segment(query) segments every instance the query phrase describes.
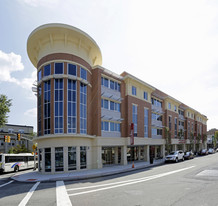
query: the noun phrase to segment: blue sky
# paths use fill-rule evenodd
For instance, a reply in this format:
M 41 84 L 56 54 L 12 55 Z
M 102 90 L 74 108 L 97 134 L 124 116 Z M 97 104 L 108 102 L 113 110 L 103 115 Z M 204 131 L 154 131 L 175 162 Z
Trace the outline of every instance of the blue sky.
M 208 129 L 217 128 L 218 118 L 218 29 L 218 1 L 186 0 L 181 1 L 169 0 L 130 0 L 109 0 L 84 0 L 80 1 L 70 0 L 0 0 L 0 7 L 0 94 L 5 94 L 14 101 L 8 118 L 10 124 L 33 125 L 36 132 L 36 98 L 32 92 L 32 85 L 36 78 L 36 70 L 28 59 L 26 48 L 26 44 L 29 34 L 37 27 L 43 24 L 55 22 L 69 24 L 78 28 L 89 34 L 97 43 L 101 50 L 103 58 L 102 66 L 118 74 L 126 71 L 179 100 L 208 117 Z

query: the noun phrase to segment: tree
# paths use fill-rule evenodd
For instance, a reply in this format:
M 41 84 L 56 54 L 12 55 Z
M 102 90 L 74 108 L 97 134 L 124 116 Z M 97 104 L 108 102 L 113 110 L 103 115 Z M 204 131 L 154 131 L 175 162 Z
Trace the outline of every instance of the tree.
M 8 153 L 14 154 L 23 153 L 30 153 L 31 151 L 26 148 L 24 144 L 20 145 L 22 146 L 18 145 L 14 147 L 12 147 L 10 148 Z
M 4 125 L 6 122 L 7 124 L 7 117 L 8 119 L 7 113 L 11 112 L 10 111 L 10 108 L 12 104 L 11 102 L 12 100 L 7 98 L 7 96 L 6 95 L 2 95 L 1 93 L 0 98 L 0 127 Z
M 214 137 L 213 140 L 213 145 L 215 149 L 217 146 L 218 135 L 218 131 L 215 131 Z
M 178 133 L 179 140 L 180 139 L 184 139 L 184 133 L 182 129 L 180 129 Z
M 194 146 L 194 134 L 192 133 L 190 133 L 190 138 L 189 136 L 190 144 L 190 150 L 192 150 L 193 152 Z
M 171 133 L 168 127 L 165 127 L 165 141 L 166 143 L 165 144 L 167 153 L 169 154 L 171 149 Z

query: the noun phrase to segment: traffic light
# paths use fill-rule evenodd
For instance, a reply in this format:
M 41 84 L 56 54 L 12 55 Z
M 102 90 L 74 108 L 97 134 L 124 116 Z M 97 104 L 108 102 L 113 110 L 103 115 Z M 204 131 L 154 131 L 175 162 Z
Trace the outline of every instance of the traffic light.
M 21 136 L 19 132 L 17 135 L 17 140 L 20 141 Z
M 7 136 L 7 142 L 10 143 L 11 139 L 11 137 L 9 136 Z
M 7 136 L 5 134 L 4 138 L 4 142 L 7 142 Z

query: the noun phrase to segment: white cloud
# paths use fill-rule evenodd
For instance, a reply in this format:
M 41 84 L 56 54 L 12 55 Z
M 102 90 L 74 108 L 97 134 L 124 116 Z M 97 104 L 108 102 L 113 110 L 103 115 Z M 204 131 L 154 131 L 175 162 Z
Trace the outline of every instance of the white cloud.
M 4 52 L 0 50 L 0 81 L 12 82 L 18 84 L 19 84 L 19 81 L 13 77 L 11 77 L 11 74 L 12 72 L 21 71 L 24 69 L 24 66 L 22 62 L 21 61 L 21 56 L 13 53 L 14 52 L 8 53 L 10 54 L 4 53 Z
M 36 118 L 37 116 L 37 108 L 33 108 L 28 110 L 23 114 L 26 116 L 28 116 Z
M 12 73 L 15 72 L 20 72 L 24 71 L 24 66 L 21 60 L 21 56 L 13 53 L 14 52 L 12 52 L 8 54 L 0 50 L 0 82 L 5 82 L 14 83 L 23 88 L 24 89 L 28 90 L 29 94 L 28 97 L 33 98 L 34 98 L 34 95 L 32 93 L 32 85 L 36 79 L 37 74 L 37 70 L 33 71 L 30 77 L 28 77 L 21 79 L 16 78 L 12 76 Z
M 34 7 L 50 7 L 48 8 L 56 6 L 59 1 L 60 0 L 18 0 L 18 2 L 27 4 L 28 5 Z

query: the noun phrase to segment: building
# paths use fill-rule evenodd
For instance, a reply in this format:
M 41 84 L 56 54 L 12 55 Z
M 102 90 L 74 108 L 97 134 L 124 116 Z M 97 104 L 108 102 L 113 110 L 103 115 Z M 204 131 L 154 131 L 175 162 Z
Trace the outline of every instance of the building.
M 27 51 L 30 60 L 37 70 L 38 131 L 38 136 L 33 140 L 38 143 L 39 159 L 39 171 L 43 173 L 50 173 L 76 171 L 86 169 L 101 168 L 106 165 L 117 164 L 125 165 L 133 161 L 148 161 L 151 154 L 156 158 L 163 158 L 165 154 L 165 127 L 171 134 L 171 150 L 181 149 L 186 150 L 191 149 L 196 150 L 204 147 L 204 138 L 207 128 L 207 117 L 154 87 L 126 72 L 118 75 L 102 67 L 102 57 L 100 49 L 94 40 L 84 32 L 74 27 L 63 24 L 47 24 L 37 28 L 30 34 L 27 44 Z M 134 141 L 129 137 L 131 133 L 134 137 Z M 129 125 L 134 125 L 133 131 Z
M 18 145 L 25 145 L 25 147 L 31 151 L 32 151 L 32 147 L 33 143 L 32 144 L 33 134 L 33 127 L 31 126 L 18 125 L 8 124 L 3 125 L 5 126 L 0 127 L 0 153 L 8 153 L 9 149 Z M 5 136 L 9 136 L 10 138 L 10 142 L 5 142 Z M 20 134 L 20 140 L 18 140 L 18 134 Z
M 214 128 L 212 129 L 210 129 L 207 133 L 207 148 L 214 148 L 214 141 L 215 133 L 216 131 L 217 133 L 218 129 Z M 216 143 L 216 147 L 218 144 L 218 140 Z

